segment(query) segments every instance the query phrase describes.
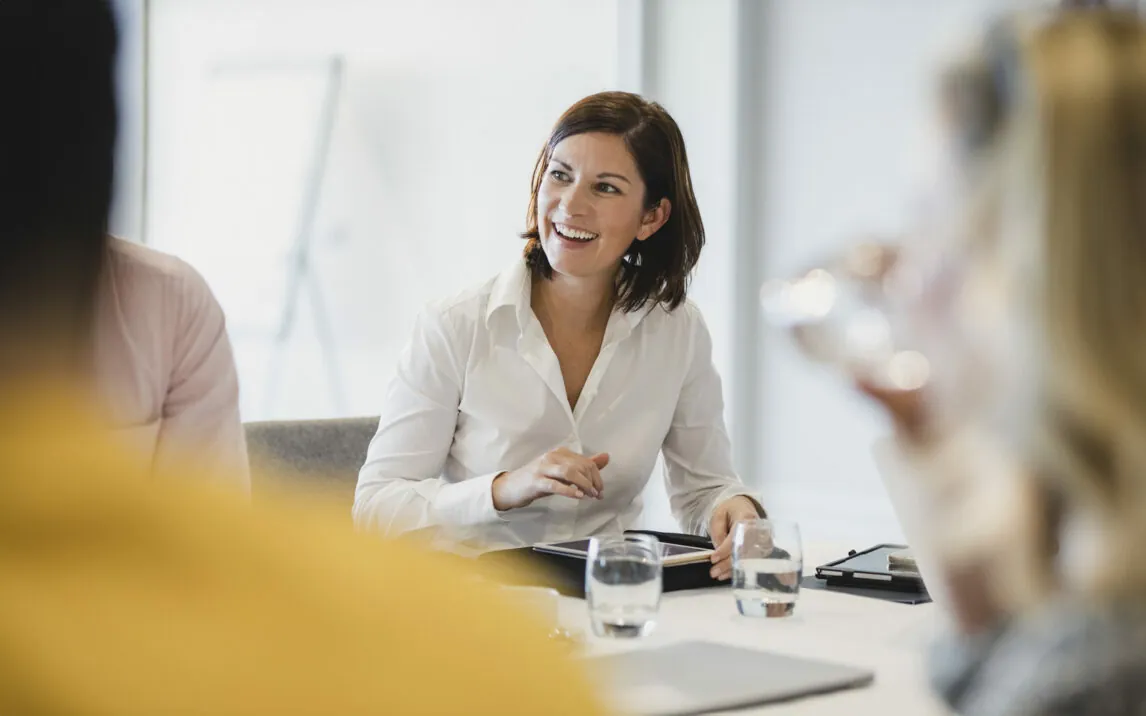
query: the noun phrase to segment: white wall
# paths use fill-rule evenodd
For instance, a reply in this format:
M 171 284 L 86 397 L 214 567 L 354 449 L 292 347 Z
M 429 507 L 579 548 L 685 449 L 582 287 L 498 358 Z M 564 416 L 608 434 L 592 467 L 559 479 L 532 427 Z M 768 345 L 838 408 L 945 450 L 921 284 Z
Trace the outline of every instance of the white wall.
M 911 189 L 920 130 L 927 118 L 932 77 L 940 48 L 970 29 L 991 10 L 1014 4 L 998 0 L 776 0 L 768 3 L 759 33 L 765 56 L 759 78 L 764 105 L 762 155 L 759 160 L 764 172 L 759 236 L 764 248 L 761 273 L 775 277 L 799 270 L 868 231 L 893 231 L 903 223 Z M 821 539 L 856 540 L 858 545 L 873 541 L 897 539 L 900 533 L 870 454 L 870 444 L 887 430 L 881 415 L 854 394 L 842 379 L 803 361 L 781 333 L 761 334 L 762 367 L 760 400 L 763 462 L 760 471 L 773 509 L 803 522 L 809 533 Z
M 706 230 L 706 242 L 689 296 L 701 308 L 713 338 L 713 359 L 725 382 L 726 420 L 735 429 L 731 398 L 734 392 L 733 369 L 735 342 L 732 276 L 736 259 L 735 248 L 734 125 L 736 105 L 735 47 L 727 39 L 734 29 L 736 0 L 674 0 L 670 2 L 645 2 L 643 86 L 638 88 L 644 95 L 661 103 L 677 122 L 685 139 L 695 192 Z M 659 465 L 645 493 L 645 525 L 656 529 L 673 530 L 680 529 L 672 519 Z
M 491 276 L 518 255 L 533 163 L 552 123 L 575 100 L 615 84 L 618 46 L 615 0 L 418 0 L 152 0 L 149 243 L 190 260 L 208 279 L 228 314 L 242 381 L 244 419 L 258 419 L 374 413 L 419 307 Z M 319 324 L 307 293 L 291 339 L 280 351 L 273 348 L 281 317 L 326 79 L 323 63 L 334 54 L 345 59 L 346 76 L 313 237 L 313 265 L 325 303 L 324 323 Z M 333 352 L 324 350 L 320 325 L 328 325 Z

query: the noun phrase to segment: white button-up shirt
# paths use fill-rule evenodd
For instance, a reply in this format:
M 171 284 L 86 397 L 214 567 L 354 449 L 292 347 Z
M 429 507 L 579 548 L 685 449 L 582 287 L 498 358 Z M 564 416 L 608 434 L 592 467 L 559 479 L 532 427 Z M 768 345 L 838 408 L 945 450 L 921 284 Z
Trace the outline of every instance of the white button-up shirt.
M 619 532 L 632 527 L 642 508 L 641 494 L 662 452 L 672 511 L 687 532 L 705 534 L 712 510 L 722 501 L 747 492 L 733 470 L 729 438 L 724 424 L 721 382 L 711 359 L 711 338 L 697 307 L 687 302 L 672 312 L 660 308 L 611 315 L 601 348 L 574 410 L 569 404 L 559 363 L 531 307 L 531 275 L 522 261 L 481 286 L 429 307 L 420 317 L 383 402 L 379 426 L 358 479 L 353 515 L 358 524 L 391 534 L 434 527 L 487 548 L 518 546 Z M 548 496 L 522 508 L 500 512 L 493 505 L 491 483 L 499 473 L 518 468 L 561 446 L 582 454 L 609 453 L 610 462 L 601 472 L 605 487 L 603 500 Z

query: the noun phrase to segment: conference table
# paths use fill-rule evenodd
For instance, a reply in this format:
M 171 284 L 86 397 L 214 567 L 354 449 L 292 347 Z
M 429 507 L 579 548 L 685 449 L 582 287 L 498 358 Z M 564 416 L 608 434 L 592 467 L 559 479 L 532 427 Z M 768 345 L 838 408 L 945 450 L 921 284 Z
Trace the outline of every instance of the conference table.
M 770 705 L 732 711 L 727 713 L 812 716 L 822 714 L 900 714 L 919 716 L 950 713 L 927 689 L 927 650 L 930 641 L 942 626 L 942 615 L 934 604 L 909 605 L 815 589 L 801 589 L 794 616 L 764 619 L 739 616 L 730 588 L 713 588 L 664 594 L 655 631 L 639 640 L 621 640 L 593 637 L 584 600 L 562 596 L 558 614 L 561 627 L 584 635 L 583 650 L 588 657 L 627 650 L 652 648 L 683 641 L 703 640 L 865 668 L 874 672 L 876 678 L 870 686 Z M 805 574 L 814 574 L 814 567 L 847 554 L 836 545 L 805 544 Z

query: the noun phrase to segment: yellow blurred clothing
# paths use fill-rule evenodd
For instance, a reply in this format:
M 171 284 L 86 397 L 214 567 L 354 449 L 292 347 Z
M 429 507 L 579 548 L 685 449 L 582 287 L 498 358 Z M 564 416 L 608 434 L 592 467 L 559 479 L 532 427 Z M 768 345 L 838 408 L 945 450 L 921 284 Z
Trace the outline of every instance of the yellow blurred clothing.
M 73 395 L 55 391 L 5 399 L 0 408 L 0 714 L 107 714 L 116 716 L 178 714 L 326 714 L 330 715 L 432 713 L 592 714 L 601 711 L 581 670 L 498 598 L 496 588 L 412 548 L 354 534 L 347 520 L 281 505 L 251 505 L 192 479 L 157 479 L 113 447 Z

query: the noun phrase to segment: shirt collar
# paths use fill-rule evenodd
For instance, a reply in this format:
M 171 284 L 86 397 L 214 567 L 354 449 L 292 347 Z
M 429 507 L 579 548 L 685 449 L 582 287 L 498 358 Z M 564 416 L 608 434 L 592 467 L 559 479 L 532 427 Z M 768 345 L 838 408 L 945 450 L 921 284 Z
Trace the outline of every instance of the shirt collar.
M 519 259 L 495 278 L 488 302 L 485 317 L 488 326 L 493 315 L 501 309 L 513 309 L 519 329 L 523 329 L 530 309 L 531 289 L 530 272 L 523 259 Z
M 524 330 L 531 310 L 531 273 L 524 261 L 519 259 L 495 278 L 491 291 L 485 315 L 487 327 L 496 311 L 513 309 L 519 330 Z M 622 332 L 614 337 L 619 340 L 632 333 L 649 312 L 657 307 L 644 306 L 636 310 L 624 313 L 615 311 L 610 320 L 610 325 L 617 324 L 617 329 Z
M 643 306 L 636 310 L 622 313 L 618 311 L 614 311 L 610 322 L 616 324 L 615 333 L 612 340 L 621 340 L 630 335 L 635 331 L 637 327 L 650 311 L 649 306 Z

